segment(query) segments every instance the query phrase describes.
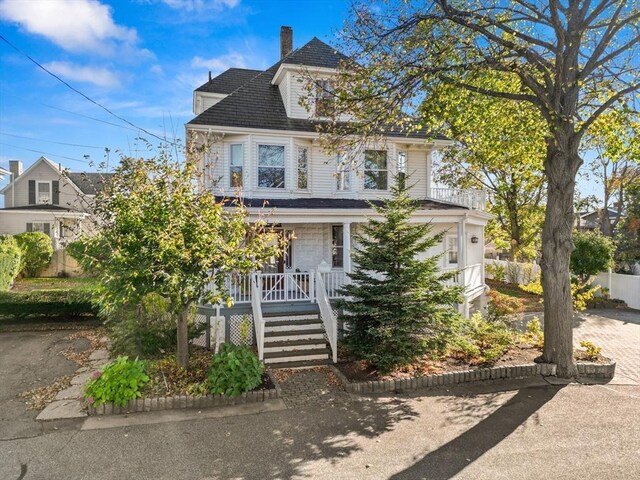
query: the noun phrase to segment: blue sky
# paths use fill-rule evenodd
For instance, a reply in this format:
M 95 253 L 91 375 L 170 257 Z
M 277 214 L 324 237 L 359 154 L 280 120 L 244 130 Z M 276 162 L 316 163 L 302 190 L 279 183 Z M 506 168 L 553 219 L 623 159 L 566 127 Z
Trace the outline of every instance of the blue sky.
M 279 56 L 279 30 L 281 25 L 288 25 L 294 28 L 294 47 L 301 46 L 314 36 L 331 43 L 348 12 L 349 0 L 324 0 L 320 9 L 316 0 L 285 0 L 265 1 L 231 0 L 0 0 L 0 33 L 17 47 L 76 88 L 130 122 L 155 134 L 184 137 L 184 125 L 192 116 L 192 90 L 206 81 L 209 69 L 215 75 L 230 67 L 265 68 L 276 62 Z M 102 161 L 105 147 L 110 148 L 112 161 L 119 153 L 136 153 L 136 136 L 148 137 L 70 90 L 4 42 L 0 42 L 0 166 L 6 168 L 10 159 L 21 159 L 26 168 L 44 152 L 47 157 L 73 170 L 93 170 L 84 155 L 96 162 Z
M 0 0 L 0 33 L 15 46 L 77 89 L 131 123 L 160 136 L 184 136 L 184 125 L 192 116 L 192 90 L 206 81 L 209 69 L 215 76 L 230 67 L 265 68 L 279 60 L 279 26 L 288 25 L 294 29 L 294 47 L 299 47 L 315 36 L 332 44 L 348 13 L 350 0 L 119 0 Z M 74 171 L 95 170 L 104 159 L 104 148 L 110 148 L 110 165 L 115 164 L 120 154 L 137 154 L 137 137 L 145 137 L 155 144 L 157 140 L 116 118 L 69 89 L 4 42 L 0 41 L 0 167 L 7 168 L 9 159 L 22 159 L 25 169 L 42 154 Z M 583 184 L 581 190 L 595 194 L 593 186 Z

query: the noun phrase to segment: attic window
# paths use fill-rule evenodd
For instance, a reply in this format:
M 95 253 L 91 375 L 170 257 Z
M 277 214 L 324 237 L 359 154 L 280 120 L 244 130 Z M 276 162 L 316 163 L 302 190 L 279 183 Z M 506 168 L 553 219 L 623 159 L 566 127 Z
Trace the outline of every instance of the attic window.
M 318 80 L 316 83 L 316 116 L 323 117 L 329 116 L 333 109 L 334 105 L 333 83 L 329 80 Z
M 51 203 L 51 182 L 42 182 L 38 181 L 37 184 L 37 204 L 47 204 Z

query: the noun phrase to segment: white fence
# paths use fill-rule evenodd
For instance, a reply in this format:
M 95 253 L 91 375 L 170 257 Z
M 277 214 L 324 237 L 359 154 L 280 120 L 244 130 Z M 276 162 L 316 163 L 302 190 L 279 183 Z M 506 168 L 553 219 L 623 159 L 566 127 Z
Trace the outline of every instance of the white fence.
M 627 275 L 614 273 L 610 272 L 600 272 L 593 283 L 609 289 L 609 298 L 622 300 L 631 308 L 640 309 L 640 275 Z
M 535 280 L 540 271 L 540 267 L 535 262 L 531 263 L 522 263 L 493 259 L 485 259 L 485 277 L 491 279 L 495 279 L 495 267 L 492 266 L 495 265 L 503 271 L 504 278 L 500 280 L 508 282 L 509 283 L 526 285 Z

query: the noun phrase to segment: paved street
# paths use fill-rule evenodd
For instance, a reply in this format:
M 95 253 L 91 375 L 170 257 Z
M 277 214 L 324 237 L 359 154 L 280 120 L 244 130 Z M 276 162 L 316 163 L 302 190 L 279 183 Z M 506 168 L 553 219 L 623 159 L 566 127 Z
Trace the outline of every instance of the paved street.
M 275 479 L 279 478 L 358 479 L 541 479 L 640 479 L 640 385 L 632 385 L 638 347 L 637 336 L 640 314 L 616 319 L 607 312 L 599 312 L 598 318 L 588 315 L 578 328 L 576 336 L 584 334 L 617 359 L 626 376 L 607 385 L 584 385 L 552 386 L 541 379 L 530 382 L 500 382 L 395 395 L 352 397 L 350 401 L 329 402 L 275 408 L 257 414 L 247 410 L 241 416 L 223 416 L 239 409 L 208 411 L 161 412 L 48 423 L 39 428 L 25 429 L 25 422 L 35 422 L 15 415 L 23 429 L 13 428 L 10 416 L 3 416 L 0 450 L 0 479 L 81 479 L 85 478 L 186 479 Z M 6 378 L 14 378 L 11 350 L 17 342 L 0 334 L 2 412 L 12 400 L 5 389 Z M 22 375 L 31 375 L 40 368 L 40 358 L 34 354 L 20 356 Z M 52 345 L 28 334 L 21 347 L 31 352 L 36 345 Z M 51 369 L 57 362 L 47 359 Z

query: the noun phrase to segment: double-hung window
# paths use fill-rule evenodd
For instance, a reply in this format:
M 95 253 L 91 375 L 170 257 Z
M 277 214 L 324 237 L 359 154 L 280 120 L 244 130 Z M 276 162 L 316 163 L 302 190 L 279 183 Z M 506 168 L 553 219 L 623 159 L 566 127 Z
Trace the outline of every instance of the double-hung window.
M 244 163 L 243 144 L 231 144 L 229 154 L 230 162 L 229 175 L 231 188 L 241 188 L 243 185 L 243 165 Z
M 333 108 L 334 102 L 333 85 L 331 81 L 327 80 L 318 80 L 316 83 L 316 116 L 320 117 L 324 117 L 328 116 Z
M 51 198 L 52 200 L 51 189 L 51 182 L 43 182 L 37 181 L 37 204 L 47 204 L 52 203 Z
M 350 188 L 350 159 L 344 155 L 341 154 L 337 155 L 336 172 L 336 187 L 337 191 L 348 191 Z
M 382 150 L 365 150 L 364 175 L 364 188 L 370 190 L 387 190 L 388 186 L 387 151 Z
M 284 153 L 285 147 L 281 145 L 258 145 L 258 187 L 265 188 L 285 188 L 285 157 Z
M 453 268 L 457 267 L 458 263 L 458 241 L 457 236 L 453 235 L 445 236 L 445 267 Z
M 332 225 L 332 268 L 343 268 L 344 264 L 344 250 L 343 225 Z
M 308 148 L 299 146 L 297 148 L 297 189 L 304 190 L 308 189 Z
M 407 156 L 406 152 L 402 151 L 401 150 L 398 154 L 397 163 L 398 173 L 406 175 L 407 171 Z

